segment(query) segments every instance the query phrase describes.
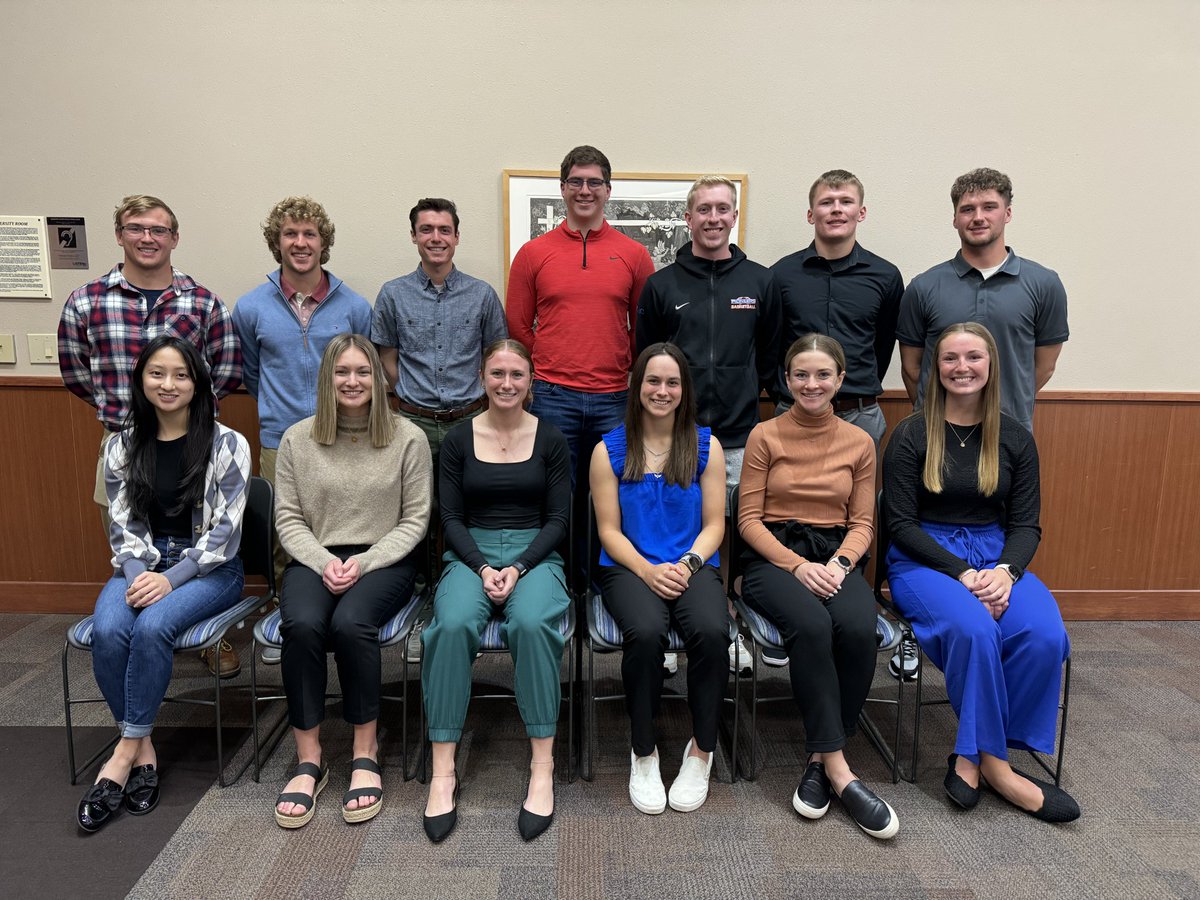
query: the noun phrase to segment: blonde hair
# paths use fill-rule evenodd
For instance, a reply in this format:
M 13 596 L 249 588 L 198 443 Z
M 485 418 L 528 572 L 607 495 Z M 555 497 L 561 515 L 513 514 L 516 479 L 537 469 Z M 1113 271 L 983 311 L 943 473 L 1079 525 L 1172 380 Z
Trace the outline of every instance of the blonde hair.
M 338 360 L 345 351 L 351 348 L 359 349 L 367 357 L 371 370 L 371 394 L 368 418 L 368 433 L 373 447 L 381 448 L 389 445 L 396 429 L 395 417 L 388 403 L 382 365 L 375 348 L 368 338 L 358 334 L 339 334 L 329 341 L 322 356 L 317 381 L 317 397 L 316 414 L 311 434 L 313 440 L 322 445 L 332 445 L 336 440 L 338 409 L 336 392 L 333 385 L 334 372 Z
M 865 190 L 861 181 L 849 171 L 840 169 L 835 169 L 823 173 L 812 185 L 809 192 L 809 207 L 812 208 L 818 190 L 823 187 L 834 189 L 850 184 L 857 190 L 860 206 L 865 202 Z
M 984 325 L 974 322 L 952 324 L 942 332 L 935 344 L 926 387 L 923 413 L 926 429 L 926 455 L 922 477 L 924 485 L 933 494 L 942 492 L 945 466 L 945 422 L 946 390 L 941 381 L 938 361 L 942 343 L 954 334 L 970 334 L 983 339 L 989 356 L 989 375 L 981 396 L 983 414 L 981 426 L 981 442 L 978 461 L 978 487 L 981 494 L 990 497 L 997 491 L 999 479 L 999 435 L 1001 418 L 1000 405 L 1000 363 L 996 343 L 990 331 Z
M 163 201 L 156 197 L 142 194 L 142 195 L 127 195 L 115 209 L 114 216 L 115 228 L 120 229 L 123 224 L 123 218 L 127 215 L 137 215 L 155 209 L 161 209 L 165 211 L 170 219 L 172 231 L 178 231 L 178 221 L 174 213 Z
M 737 198 L 737 188 L 733 181 L 723 176 L 717 175 L 702 175 L 694 181 L 687 195 L 686 206 L 688 210 L 692 209 L 695 195 L 701 190 L 709 187 L 724 186 L 730 189 L 732 201 L 736 206 Z

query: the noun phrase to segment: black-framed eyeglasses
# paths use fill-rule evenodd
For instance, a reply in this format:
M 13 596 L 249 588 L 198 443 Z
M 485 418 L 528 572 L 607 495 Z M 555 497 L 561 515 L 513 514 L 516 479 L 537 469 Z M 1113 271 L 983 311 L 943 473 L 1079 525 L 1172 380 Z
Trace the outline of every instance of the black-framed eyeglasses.
M 174 229 L 163 226 L 145 226 L 138 224 L 128 224 L 120 226 L 120 229 L 123 233 L 133 238 L 138 238 L 147 232 L 154 238 L 159 239 L 163 239 L 174 233 Z
M 604 179 L 594 178 L 585 179 L 580 177 L 571 177 L 566 179 L 563 183 L 575 190 L 582 188 L 585 184 L 591 190 L 598 190 L 608 184 Z

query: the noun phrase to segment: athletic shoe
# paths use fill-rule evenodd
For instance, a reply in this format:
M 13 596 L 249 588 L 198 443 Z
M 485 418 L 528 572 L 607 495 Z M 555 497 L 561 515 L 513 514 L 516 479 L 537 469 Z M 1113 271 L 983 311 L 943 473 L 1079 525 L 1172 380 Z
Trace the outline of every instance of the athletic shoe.
M 728 652 L 730 672 L 741 675 L 748 676 L 752 671 L 752 660 L 749 651 L 745 648 L 743 635 L 738 633 L 735 640 L 730 644 Z
M 673 652 L 664 653 L 663 662 L 663 666 L 668 676 L 676 674 L 678 670 L 678 654 Z
M 789 665 L 789 658 L 786 653 L 782 648 L 777 648 L 763 647 L 762 652 L 762 661 L 767 665 L 775 667 L 783 667 Z
M 913 681 L 917 678 L 918 648 L 917 642 L 911 633 L 906 630 L 890 660 L 888 668 L 892 677 L 899 680 L 903 671 L 904 680 Z
M 654 815 L 662 813 L 666 806 L 666 795 L 660 772 L 657 748 L 653 754 L 640 758 L 631 749 L 631 771 L 629 785 L 629 796 L 635 808 L 644 813 Z
M 707 763 L 690 753 L 694 743 L 690 740 L 685 748 L 682 766 L 669 791 L 669 804 L 675 811 L 688 812 L 698 809 L 706 800 L 709 790 L 709 781 L 714 754 L 710 753 Z

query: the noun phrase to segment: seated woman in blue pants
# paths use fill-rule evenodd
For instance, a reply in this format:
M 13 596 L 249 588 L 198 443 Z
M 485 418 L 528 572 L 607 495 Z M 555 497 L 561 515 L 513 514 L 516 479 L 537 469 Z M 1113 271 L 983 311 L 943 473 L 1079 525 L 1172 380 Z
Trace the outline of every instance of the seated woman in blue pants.
M 423 693 L 433 754 L 433 774 L 423 822 L 427 837 L 436 844 L 448 836 L 457 822 L 458 777 L 454 757 L 469 705 L 472 665 L 489 619 L 498 608 L 504 619 L 502 631 L 514 659 L 516 700 L 532 747 L 528 790 L 517 819 L 518 832 L 528 842 L 547 830 L 553 819 L 553 744 L 561 702 L 559 673 L 564 643 L 559 623 L 570 602 L 561 559 L 556 550 L 566 536 L 570 502 L 569 450 L 564 436 L 553 424 L 530 415 L 532 363 L 528 350 L 515 339 L 493 341 L 483 352 L 481 377 L 488 405 L 482 414 L 451 429 L 441 447 L 439 493 L 447 562 L 435 594 L 433 621 L 423 635 Z
M 214 421 L 214 399 L 207 367 L 192 344 L 166 334 L 149 341 L 137 359 L 130 383 L 131 408 L 125 429 L 108 444 L 104 470 L 111 517 L 110 537 L 115 573 L 102 590 L 95 607 L 92 656 L 96 680 L 111 710 L 121 736 L 112 755 L 79 805 L 77 818 L 80 828 L 91 833 L 104 826 L 123 805 L 134 816 L 152 811 L 159 800 L 157 759 L 150 735 L 172 673 L 174 640 L 187 628 L 238 603 L 243 587 L 243 567 L 237 555 L 250 473 L 250 456 L 246 438 Z
M 1050 753 L 1054 750 L 1062 666 L 1069 653 L 1069 641 L 1054 597 L 1035 575 L 1025 571 L 1040 542 L 1040 493 L 1038 455 L 1032 434 L 1001 411 L 999 359 L 991 332 L 977 322 L 950 325 L 936 341 L 923 408 L 896 427 L 884 458 L 884 511 L 893 536 L 888 558 L 888 579 L 895 605 L 912 623 L 915 636 L 932 662 L 944 672 L 948 695 L 959 720 L 955 751 L 949 756 L 944 788 L 955 804 L 970 810 L 978 803 L 981 780 L 1014 806 L 1044 821 L 1065 823 L 1079 817 L 1079 807 L 1065 791 L 1010 768 L 1009 747 Z
M 632 738 L 629 796 L 634 807 L 646 814 L 661 814 L 668 803 L 678 812 L 696 811 L 707 799 L 722 693 L 727 677 L 727 607 L 719 572 L 718 549 L 724 534 L 725 474 L 723 450 L 709 428 L 697 426 L 693 385 L 687 359 L 675 344 L 656 342 L 639 354 L 632 370 L 624 424 L 604 435 L 592 454 L 590 477 L 598 534 L 602 547 L 598 577 L 605 605 L 623 632 L 622 674 Z M 665 672 L 662 661 L 672 623 L 684 638 L 688 664 L 687 693 L 694 733 L 684 750 L 681 768 L 668 794 L 661 779 L 655 725 Z

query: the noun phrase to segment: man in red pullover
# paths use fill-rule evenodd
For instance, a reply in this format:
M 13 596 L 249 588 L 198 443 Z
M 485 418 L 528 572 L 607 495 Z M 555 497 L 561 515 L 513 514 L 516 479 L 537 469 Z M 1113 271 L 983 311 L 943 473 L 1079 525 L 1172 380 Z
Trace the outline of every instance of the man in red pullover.
M 637 302 L 646 279 L 655 271 L 646 247 L 611 227 L 604 218 L 604 206 L 611 193 L 611 167 L 605 154 L 586 144 L 570 150 L 560 166 L 560 189 L 566 205 L 566 222 L 522 246 L 512 262 L 507 289 L 506 310 L 509 334 L 531 350 L 535 373 L 532 413 L 553 423 L 565 434 L 570 448 L 572 485 L 576 485 L 576 471 L 581 455 L 585 466 L 599 437 L 622 422 L 634 343 L 633 327 Z

